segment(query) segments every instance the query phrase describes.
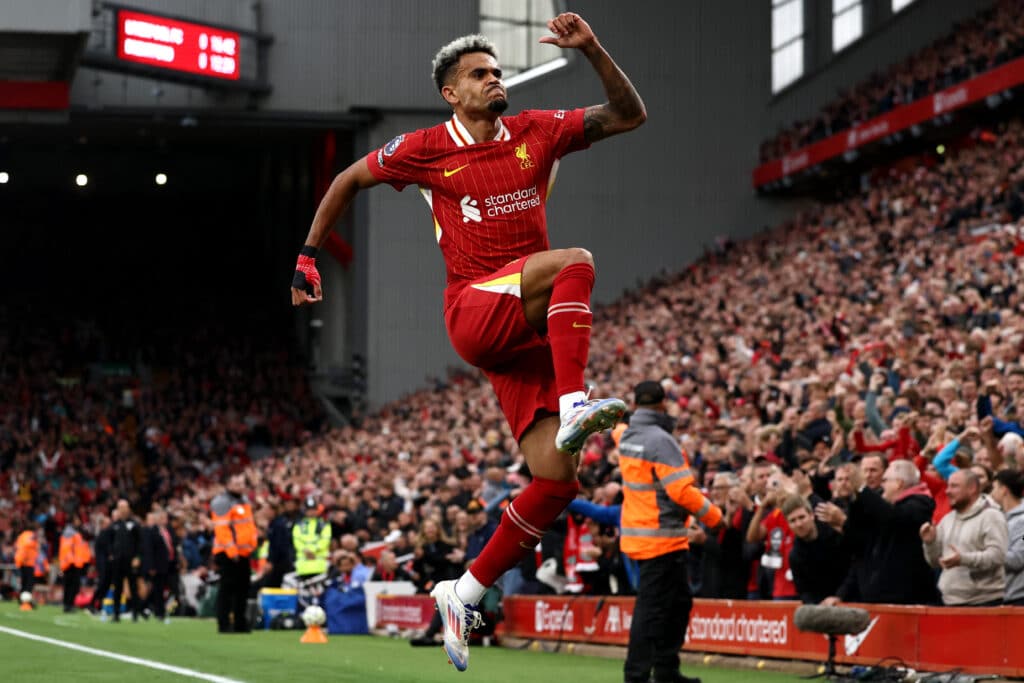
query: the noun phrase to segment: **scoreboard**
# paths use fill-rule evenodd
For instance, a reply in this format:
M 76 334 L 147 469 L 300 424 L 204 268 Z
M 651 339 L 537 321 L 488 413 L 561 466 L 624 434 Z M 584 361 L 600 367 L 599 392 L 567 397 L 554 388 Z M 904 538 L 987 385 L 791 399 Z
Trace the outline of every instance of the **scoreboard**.
M 239 33 L 221 28 L 150 14 L 120 9 L 117 13 L 116 52 L 118 59 L 174 72 L 192 74 L 218 79 L 237 81 L 241 75 L 242 43 Z
M 269 49 L 274 41 L 273 35 L 260 32 L 258 15 L 255 28 L 219 24 L 198 18 L 160 13 L 103 0 L 99 0 L 93 20 L 93 27 L 80 60 L 80 65 L 114 72 L 226 91 L 242 91 L 257 95 L 267 95 L 273 90 L 267 78 L 269 70 Z

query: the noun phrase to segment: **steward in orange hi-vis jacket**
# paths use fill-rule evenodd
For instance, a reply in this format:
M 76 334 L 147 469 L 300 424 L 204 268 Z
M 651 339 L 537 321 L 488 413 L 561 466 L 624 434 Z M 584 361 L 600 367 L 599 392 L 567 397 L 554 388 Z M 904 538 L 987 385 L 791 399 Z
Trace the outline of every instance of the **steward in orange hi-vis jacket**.
M 211 518 L 214 526 L 213 556 L 221 578 L 216 607 L 219 632 L 243 633 L 251 631 L 245 613 L 251 579 L 250 556 L 257 550 L 258 534 L 251 506 L 243 492 L 245 484 L 244 478 L 239 474 L 229 478 L 224 491 L 216 496 L 210 503 Z
M 31 593 L 35 582 L 36 566 L 40 549 L 40 540 L 43 534 L 43 530 L 40 526 L 34 529 L 27 529 L 18 536 L 15 543 L 15 564 L 18 569 L 21 581 L 21 591 Z
M 81 584 L 81 578 L 85 568 L 92 560 L 92 553 L 88 544 L 83 538 L 80 532 L 69 523 L 62 532 L 60 539 L 58 559 L 63 578 L 63 606 L 66 613 L 74 610 L 75 599 L 79 592 Z
M 650 681 L 652 672 L 654 681 L 681 681 L 678 652 L 683 643 L 692 605 L 692 596 L 688 581 L 689 518 L 691 514 L 708 527 L 715 528 L 722 522 L 722 511 L 704 496 L 697 486 L 686 457 L 673 434 L 675 420 L 665 413 L 665 394 L 659 382 L 645 381 L 634 387 L 636 408 L 619 445 L 624 498 L 621 516 L 621 551 L 639 563 L 639 582 L 624 672 L 626 683 Z

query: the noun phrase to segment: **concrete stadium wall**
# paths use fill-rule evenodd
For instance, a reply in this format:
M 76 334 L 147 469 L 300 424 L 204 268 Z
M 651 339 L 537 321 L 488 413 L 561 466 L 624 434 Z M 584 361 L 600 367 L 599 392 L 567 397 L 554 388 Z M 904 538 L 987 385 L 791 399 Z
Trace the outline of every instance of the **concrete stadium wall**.
M 428 376 L 443 377 L 448 367 L 463 363 L 451 348 L 444 328 L 442 297 L 445 284 L 445 269 L 427 206 L 415 187 L 409 187 L 399 194 L 387 184 L 363 193 L 360 200 L 366 220 L 358 222 L 355 249 L 362 255 L 365 278 L 359 278 L 364 287 L 357 290 L 353 310 L 357 318 L 366 321 L 367 372 L 371 405 L 389 401 L 412 389 L 423 387 Z M 431 126 L 439 120 L 439 115 L 394 115 L 388 117 L 372 130 L 367 149 L 379 147 L 401 132 Z
M 22 0 L 0 0 L 0 32 L 52 33 L 77 33 L 89 30 L 91 6 L 90 0 L 33 0 L 29 2 Z

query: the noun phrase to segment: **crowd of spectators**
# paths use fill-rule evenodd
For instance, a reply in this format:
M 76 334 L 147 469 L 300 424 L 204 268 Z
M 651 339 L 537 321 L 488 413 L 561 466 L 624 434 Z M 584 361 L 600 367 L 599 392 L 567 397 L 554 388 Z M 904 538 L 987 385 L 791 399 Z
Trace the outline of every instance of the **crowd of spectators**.
M 991 602 L 1009 575 L 998 562 L 1012 550 L 1006 530 L 990 539 L 947 539 L 943 518 L 950 510 L 980 514 L 982 531 L 999 525 L 1002 501 L 1021 495 L 1013 473 L 1023 467 L 1024 331 L 1017 231 L 1022 211 L 1024 127 L 1016 120 L 967 144 L 954 156 L 882 176 L 864 193 L 813 210 L 771 233 L 721 248 L 680 274 L 654 282 L 597 311 L 589 375 L 603 393 L 625 395 L 645 377 L 663 382 L 681 441 L 708 492 L 727 511 L 727 530 L 694 529 L 693 585 L 698 595 L 937 602 L 973 602 L 959 581 L 936 581 L 933 565 L 947 576 L 950 548 L 984 554 L 994 573 L 983 596 Z M 360 549 L 385 542 L 389 573 L 399 569 L 422 590 L 458 573 L 480 551 L 506 503 L 530 477 L 488 386 L 475 374 L 458 372 L 345 428 L 321 431 L 301 418 L 309 407 L 298 368 L 255 351 L 195 356 L 182 368 L 131 392 L 103 392 L 106 381 L 64 381 L 54 348 L 35 340 L 43 365 L 6 366 L 3 468 L 5 530 L 42 515 L 56 531 L 70 512 L 90 520 L 118 494 L 127 495 L 141 513 L 153 502 L 167 507 L 185 570 L 202 570 L 210 547 L 207 503 L 218 492 L 221 470 L 243 473 L 261 531 L 296 520 L 294 501 L 314 495 L 331 524 L 336 566 L 374 564 Z M 617 550 L 615 527 L 575 514 L 564 519 L 506 590 L 630 591 L 628 571 Z M 587 495 L 603 505 L 617 502 L 615 441 L 608 434 L 593 437 L 582 453 L 580 473 Z M 277 448 L 275 455 L 250 460 L 246 446 L 253 441 Z M 550 556 L 563 580 L 536 568 Z M 902 527 L 884 517 L 913 507 Z
M 898 63 L 839 93 L 838 97 L 809 119 L 794 123 L 760 146 L 760 160 L 764 162 L 776 159 L 812 143 L 821 140 L 906 104 L 947 88 L 1024 55 L 1024 28 L 1018 20 L 1024 11 L 1024 3 L 1020 0 L 1001 0 L 993 6 L 955 27 L 951 33 L 915 54 L 909 59 Z
M 10 560 L 15 533 L 36 521 L 44 523 L 49 554 L 56 553 L 57 539 L 66 524 L 75 519 L 86 520 L 90 538 L 98 534 L 101 522 L 120 497 L 129 501 L 141 520 L 152 507 L 178 500 L 174 517 L 183 538 L 208 526 L 205 507 L 180 504 L 194 491 L 220 481 L 225 472 L 240 471 L 271 450 L 301 442 L 320 430 L 324 415 L 310 393 L 303 368 L 281 344 L 227 325 L 182 326 L 106 328 L 95 319 L 31 316 L 16 307 L 0 307 L 0 564 Z
M 661 380 L 673 402 L 681 440 L 709 493 L 727 512 L 727 530 L 693 529 L 694 592 L 705 597 L 797 597 L 807 600 L 988 604 L 1017 599 L 1024 540 L 1007 532 L 1006 516 L 1019 517 L 1020 470 L 1024 467 L 1024 300 L 1019 286 L 1024 242 L 1020 229 L 1024 128 L 1015 120 L 991 136 L 978 131 L 956 157 L 925 160 L 877 175 L 873 185 L 845 201 L 820 206 L 764 237 L 725 247 L 691 269 L 605 309 L 594 329 L 606 342 L 595 346 L 594 367 L 613 393 L 626 393 L 630 383 L 652 377 Z
M 1024 467 L 1020 422 L 1024 416 L 1024 327 L 1020 273 L 1024 127 L 1017 121 L 972 137 L 957 154 L 884 173 L 868 190 L 843 201 L 818 207 L 776 230 L 740 244 L 729 243 L 680 274 L 659 280 L 597 311 L 589 376 L 602 393 L 628 396 L 633 385 L 651 377 L 664 383 L 679 437 L 708 492 L 725 507 L 731 526 L 724 532 L 694 528 L 694 583 L 699 595 L 738 597 L 802 597 L 937 602 L 935 571 L 950 549 L 926 556 L 921 527 L 960 506 L 946 490 L 954 466 L 979 478 L 978 492 L 990 490 L 996 472 Z M 471 556 L 468 539 L 492 522 L 529 477 L 489 388 L 478 375 L 457 372 L 349 427 L 332 431 L 278 458 L 259 461 L 248 472 L 254 500 L 270 507 L 279 493 L 321 495 L 338 536 L 352 533 L 364 544 L 386 540 L 400 557 L 412 552 L 408 570 L 421 589 L 460 570 Z M 629 572 L 617 550 L 615 527 L 575 513 L 561 521 L 506 589 L 630 591 Z M 607 434 L 593 437 L 582 452 L 580 475 L 587 495 L 604 506 L 618 498 L 615 441 Z M 889 495 L 900 509 L 916 503 L 927 513 L 913 529 L 913 548 L 904 537 L 878 539 L 876 530 L 893 526 L 865 513 Z M 799 544 L 782 511 L 794 495 L 809 501 L 815 537 Z M 909 552 L 914 555 L 911 592 L 880 580 L 876 560 L 889 563 Z M 798 546 L 814 578 L 810 587 L 796 585 L 788 570 L 788 551 Z M 972 500 L 995 510 L 997 503 L 988 493 Z M 841 547 L 843 552 L 815 552 L 807 562 L 807 549 Z M 558 577 L 542 569 L 548 558 L 555 558 Z M 861 545 L 847 546 L 851 533 Z
M 1024 469 L 1024 297 L 1020 284 L 1024 249 L 1024 124 L 1017 119 L 968 137 L 950 155 L 897 165 L 842 201 L 818 205 L 777 229 L 740 243 L 726 242 L 680 273 L 663 277 L 596 310 L 589 375 L 601 395 L 628 396 L 640 380 L 659 380 L 699 483 L 726 512 L 726 529 L 692 528 L 694 592 L 700 596 L 984 604 L 1024 598 L 1020 470 Z M 167 348 L 155 363 L 143 346 L 131 365 L 136 386 L 127 387 L 115 368 L 69 364 L 60 356 L 66 347 L 93 359 L 103 335 L 82 324 L 26 338 L 15 325 L 0 324 L 0 462 L 0 552 L 8 556 L 15 533 L 37 519 L 55 533 L 75 514 L 92 536 L 117 495 L 126 497 L 141 516 L 159 504 L 178 540 L 183 571 L 202 573 L 209 562 L 210 526 L 207 508 L 223 473 L 241 473 L 268 551 L 256 564 L 256 586 L 276 582 L 289 555 L 281 546 L 298 514 L 296 502 L 313 496 L 330 525 L 335 572 L 408 576 L 422 591 L 457 574 L 480 552 L 506 502 L 516 496 L 530 477 L 489 386 L 477 373 L 458 371 L 343 428 L 322 427 L 298 366 L 282 353 L 242 340 L 231 346 L 212 329 Z M 533 556 L 505 577 L 505 591 L 630 592 L 630 568 L 618 553 L 616 525 L 576 512 L 563 517 Z M 584 496 L 605 507 L 621 497 L 614 433 L 592 436 L 580 455 Z M 267 447 L 267 457 L 250 457 L 255 443 Z

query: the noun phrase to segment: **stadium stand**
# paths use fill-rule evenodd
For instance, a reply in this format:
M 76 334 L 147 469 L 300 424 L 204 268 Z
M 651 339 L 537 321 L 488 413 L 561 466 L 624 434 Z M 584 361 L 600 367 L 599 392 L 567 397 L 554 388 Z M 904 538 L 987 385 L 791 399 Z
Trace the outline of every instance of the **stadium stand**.
M 881 175 L 864 194 L 816 208 L 754 241 L 726 244 L 680 274 L 654 282 L 599 311 L 590 375 L 603 391 L 624 395 L 644 377 L 662 380 L 684 433 L 684 444 L 707 487 L 718 470 L 735 470 L 746 496 L 757 499 L 750 463 L 766 458 L 787 474 L 802 468 L 826 480 L 838 465 L 874 449 L 891 459 L 933 455 L 972 425 L 981 427 L 980 439 L 961 442 L 957 461 L 995 469 L 1024 466 L 1024 451 L 1004 434 L 1019 432 L 1024 403 L 1020 357 L 1024 340 L 1017 260 L 1024 245 L 1018 234 L 1024 203 L 1024 124 L 1014 121 L 966 140 L 960 150 L 936 164 L 926 158 Z M 282 499 L 317 494 L 333 522 L 335 539 L 352 532 L 365 543 L 405 535 L 404 548 L 416 548 L 421 520 L 436 517 L 450 531 L 457 510 L 483 495 L 493 513 L 523 482 L 515 447 L 489 389 L 479 377 L 459 372 L 348 427 L 317 434 L 317 424 L 302 424 L 294 406 L 308 406 L 299 368 L 271 350 L 230 349 L 233 362 L 222 366 L 229 349 L 201 359 L 182 342 L 165 350 L 190 362 L 165 372 L 146 358 L 138 367 L 152 367 L 153 384 L 127 389 L 115 376 L 94 384 L 80 369 L 103 336 L 86 324 L 7 336 L 4 391 L 3 470 L 5 548 L 27 520 L 43 515 L 55 535 L 71 513 L 85 518 L 124 494 L 143 509 L 155 501 L 186 522 L 186 535 L 204 524 L 204 512 L 222 470 L 244 470 L 258 519 L 266 526 Z M 583 455 L 582 479 L 591 492 L 616 479 L 615 450 L 610 437 L 594 438 Z M 377 490 L 390 483 L 402 505 L 381 505 Z M 274 455 L 250 461 L 248 443 L 274 447 Z M 744 497 L 738 491 L 729 496 L 733 514 Z M 998 421 L 983 422 L 985 400 Z M 217 336 L 213 330 L 196 338 L 201 344 Z M 818 483 L 814 489 L 828 498 L 828 486 Z
M 70 317 L 30 318 L 14 308 L 0 311 L 3 388 L 0 392 L 3 419 L 0 428 L 0 531 L 6 543 L 8 533 L 31 519 L 45 519 L 50 552 L 56 552 L 56 540 L 66 523 L 75 518 L 90 520 L 99 509 L 107 513 L 119 497 L 127 498 L 139 512 L 187 495 L 191 486 L 204 487 L 227 472 L 239 471 L 275 447 L 299 442 L 318 429 L 324 417 L 309 392 L 302 365 L 290 358 L 286 347 L 257 334 L 241 334 L 238 326 L 223 323 L 190 330 L 187 336 L 158 325 L 113 333 L 95 321 Z M 184 520 L 196 526 L 206 511 L 193 504 Z M 219 346 L 212 339 L 251 340 Z M 32 319 L 33 325 L 10 323 Z
M 838 98 L 824 107 L 812 119 L 796 122 L 761 145 L 760 158 L 762 162 L 774 159 L 840 132 L 881 114 L 978 75 L 1024 54 L 1024 31 L 1018 21 L 1024 6 L 1019 0 L 1000 0 L 996 5 L 980 13 L 943 38 L 904 61 L 879 72 L 839 94 Z
M 993 470 L 1024 469 L 1024 305 L 1019 260 L 1024 254 L 1024 124 L 1016 118 L 960 139 L 947 156 L 906 159 L 874 172 L 860 193 L 811 208 L 790 222 L 747 242 L 725 241 L 684 271 L 657 279 L 596 311 L 589 376 L 602 394 L 625 396 L 643 379 L 661 380 L 699 480 L 710 491 L 717 472 L 737 474 L 722 493 L 732 530 L 743 533 L 769 486 L 837 503 L 820 509 L 819 517 L 841 528 L 850 483 L 868 475 L 865 454 L 913 461 L 936 504 L 935 523 L 951 508 L 943 492 L 952 467 L 971 468 L 990 491 Z M 430 386 L 337 429 L 324 426 L 304 384 L 302 366 L 279 348 L 229 345 L 214 327 L 177 341 L 155 331 L 131 347 L 150 348 L 126 372 L 102 365 L 107 335 L 89 321 L 24 328 L 1 323 L 0 564 L 10 558 L 15 536 L 34 520 L 46 521 L 51 555 L 63 523 L 77 515 L 95 538 L 99 518 L 118 497 L 128 497 L 140 514 L 155 505 L 168 509 L 189 572 L 203 574 L 211 539 L 206 510 L 223 474 L 242 472 L 264 538 L 275 519 L 288 519 L 287 502 L 316 495 L 331 526 L 335 549 L 354 536 L 362 548 L 391 546 L 422 589 L 452 568 L 424 567 L 424 545 L 452 546 L 444 560 L 459 564 L 483 519 L 460 514 L 475 503 L 495 518 L 529 478 L 490 388 L 476 375 L 458 370 Z M 923 53 L 856 88 L 817 117 L 765 145 L 767 159 L 1024 53 L 1020 0 L 1006 0 Z M 587 496 L 604 505 L 617 502 L 616 445 L 610 434 L 593 437 L 582 453 L 581 477 Z M 558 527 L 562 536 L 590 536 L 601 578 L 626 576 L 610 529 L 575 517 Z M 747 596 L 771 598 L 773 587 L 749 555 L 708 552 L 692 554 L 695 564 L 738 562 L 727 573 L 749 578 Z M 535 591 L 564 587 L 526 566 L 522 578 Z M 694 543 L 710 548 L 730 533 L 694 528 Z M 582 580 L 583 590 L 629 589 L 628 579 L 613 581 Z M 566 559 L 557 532 L 537 559 Z M 701 596 L 719 597 L 723 588 L 709 581 L 694 587 Z

